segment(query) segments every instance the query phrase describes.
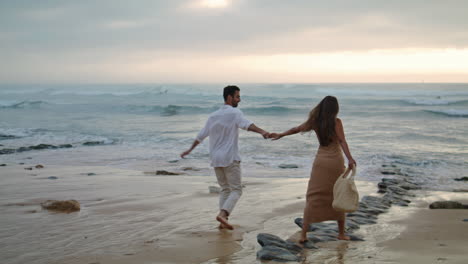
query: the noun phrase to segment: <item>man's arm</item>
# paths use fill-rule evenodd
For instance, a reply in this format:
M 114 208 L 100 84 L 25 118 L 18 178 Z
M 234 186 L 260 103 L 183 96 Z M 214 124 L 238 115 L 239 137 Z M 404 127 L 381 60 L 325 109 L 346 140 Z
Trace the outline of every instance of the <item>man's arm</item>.
M 189 149 L 180 154 L 180 157 L 183 158 L 191 152 L 194 148 L 200 144 L 201 143 L 197 140 L 195 140 L 192 145 Z
M 269 137 L 269 133 L 262 129 L 258 127 L 254 124 L 252 123 L 248 128 L 248 129 L 246 130 L 251 131 L 258 133 L 262 135 L 264 139 L 267 139 Z

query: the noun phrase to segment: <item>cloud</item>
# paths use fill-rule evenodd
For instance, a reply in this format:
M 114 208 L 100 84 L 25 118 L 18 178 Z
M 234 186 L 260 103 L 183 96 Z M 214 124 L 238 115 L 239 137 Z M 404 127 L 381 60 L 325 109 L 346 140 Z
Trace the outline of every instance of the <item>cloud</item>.
M 150 61 L 164 55 L 168 68 L 159 70 L 176 75 L 182 60 L 188 64 L 197 63 L 217 65 L 227 71 L 235 71 L 237 66 L 219 66 L 228 62 L 233 63 L 232 57 L 264 57 L 287 54 L 300 56 L 306 54 L 357 52 L 365 52 L 375 50 L 413 50 L 430 49 L 441 50 L 449 48 L 461 50 L 468 48 L 468 20 L 466 13 L 468 2 L 453 0 L 442 1 L 434 0 L 425 1 L 339 0 L 320 1 L 300 0 L 258 0 L 254 1 L 240 0 L 227 1 L 221 8 L 186 8 L 203 3 L 199 0 L 176 0 L 154 1 L 150 0 L 128 1 L 122 0 L 84 1 L 21 0 L 21 1 L 0 1 L 0 59 L 12 66 L 0 66 L 0 70 L 6 70 L 19 76 L 26 69 L 33 71 L 42 65 L 68 70 L 70 76 L 81 66 L 114 64 L 113 59 L 124 54 L 130 61 L 144 53 Z M 96 67 L 95 71 L 111 72 L 112 67 Z M 144 65 L 156 65 L 142 60 L 138 61 Z

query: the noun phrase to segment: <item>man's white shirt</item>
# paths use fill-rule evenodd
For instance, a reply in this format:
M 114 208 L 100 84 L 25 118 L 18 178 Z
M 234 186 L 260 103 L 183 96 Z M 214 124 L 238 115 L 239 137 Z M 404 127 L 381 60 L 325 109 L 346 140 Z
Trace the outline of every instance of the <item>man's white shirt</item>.
M 209 148 L 211 163 L 211 167 L 226 167 L 235 161 L 241 161 L 238 148 L 239 128 L 246 130 L 253 122 L 245 119 L 243 114 L 240 110 L 229 105 L 223 105 L 220 109 L 212 113 L 209 117 L 203 129 L 199 133 L 196 138 L 197 141 L 202 142 L 205 138 L 209 136 Z

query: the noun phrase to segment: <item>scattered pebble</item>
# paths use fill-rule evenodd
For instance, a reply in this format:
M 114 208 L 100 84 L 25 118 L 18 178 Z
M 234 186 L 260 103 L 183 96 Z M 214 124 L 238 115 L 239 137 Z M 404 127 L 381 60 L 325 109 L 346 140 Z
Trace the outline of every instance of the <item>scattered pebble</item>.
M 27 170 L 32 170 L 34 168 L 30 167 L 27 167 L 23 169 Z
M 167 162 L 169 163 L 176 163 L 180 160 L 171 160 L 169 161 Z
M 44 166 L 39 164 L 35 166 L 36 169 L 40 169 L 44 168 Z
M 6 164 L 0 164 L 0 167 L 8 166 Z
M 55 180 L 59 178 L 55 176 L 51 176 L 46 179 Z
M 158 175 L 181 175 L 178 173 L 176 173 L 163 170 L 157 170 L 155 174 Z
M 298 168 L 298 165 L 294 164 L 281 164 L 277 167 L 285 169 L 294 168 Z
M 459 178 L 456 178 L 453 180 L 458 181 L 468 181 L 468 177 L 463 177 Z

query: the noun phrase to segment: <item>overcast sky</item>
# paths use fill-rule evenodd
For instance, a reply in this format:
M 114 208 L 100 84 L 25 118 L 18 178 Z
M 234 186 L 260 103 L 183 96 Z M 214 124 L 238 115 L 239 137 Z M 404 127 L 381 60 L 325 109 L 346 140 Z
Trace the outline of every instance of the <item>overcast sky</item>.
M 468 82 L 468 1 L 462 0 L 385 0 L 329 0 L 325 1 L 301 0 L 110 0 L 79 1 L 16 0 L 0 1 L 0 83 L 100 83 L 239 82 Z

